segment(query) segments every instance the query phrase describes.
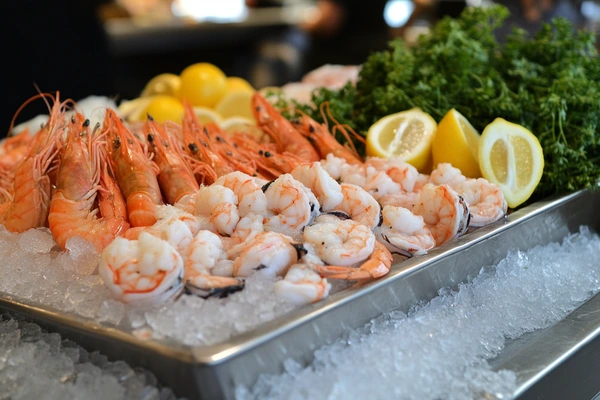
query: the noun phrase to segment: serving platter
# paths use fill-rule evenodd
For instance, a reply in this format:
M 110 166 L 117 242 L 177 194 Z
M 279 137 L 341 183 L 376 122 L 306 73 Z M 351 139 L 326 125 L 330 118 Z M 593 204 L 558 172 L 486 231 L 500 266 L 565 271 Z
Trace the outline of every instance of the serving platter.
M 289 358 L 302 362 L 310 362 L 314 350 L 341 337 L 350 330 L 360 327 L 377 316 L 393 310 L 406 311 L 417 302 L 431 300 L 442 287 L 453 287 L 476 276 L 482 267 L 495 264 L 512 251 L 529 249 L 535 246 L 558 241 L 586 224 L 593 232 L 600 232 L 600 216 L 592 210 L 600 201 L 599 191 L 581 191 L 572 194 L 557 196 L 540 201 L 511 213 L 503 220 L 482 228 L 474 229 L 422 256 L 415 257 L 394 265 L 390 273 L 381 279 L 360 287 L 341 290 L 321 302 L 301 308 L 263 325 L 252 331 L 234 337 L 224 343 L 199 347 L 191 347 L 167 340 L 141 340 L 130 332 L 9 296 L 0 294 L 0 308 L 26 316 L 49 330 L 57 332 L 91 350 L 99 350 L 112 359 L 121 359 L 132 365 L 144 367 L 152 371 L 161 382 L 173 388 L 176 394 L 190 398 L 212 399 L 219 398 L 232 399 L 236 385 L 252 385 L 261 373 L 276 373 L 282 370 L 284 361 Z M 600 331 L 600 317 L 588 324 L 591 333 L 560 348 L 559 354 L 537 362 L 535 368 L 521 365 L 531 375 L 519 374 L 520 389 L 514 396 L 523 395 L 557 367 L 576 349 L 596 338 L 593 332 Z M 500 369 L 519 364 L 509 355 L 523 352 L 510 353 L 510 348 L 519 345 L 510 343 L 506 357 L 499 356 L 493 365 Z M 600 301 L 596 296 L 589 301 Z

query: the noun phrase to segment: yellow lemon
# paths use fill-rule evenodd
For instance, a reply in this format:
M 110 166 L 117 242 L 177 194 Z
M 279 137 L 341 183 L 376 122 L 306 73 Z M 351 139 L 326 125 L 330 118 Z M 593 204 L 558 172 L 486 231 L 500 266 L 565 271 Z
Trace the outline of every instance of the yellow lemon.
M 368 156 L 377 156 L 386 158 L 393 157 L 399 157 L 416 167 L 421 172 L 426 171 L 431 165 L 431 146 L 437 127 L 436 121 L 428 114 L 417 108 L 392 114 L 382 118 L 373 124 L 368 131 L 366 141 L 366 152 Z
M 238 91 L 254 92 L 254 89 L 251 84 L 242 78 L 238 77 L 232 77 L 227 77 L 226 80 L 227 93 L 230 93 Z
M 491 182 L 498 184 L 502 189 L 509 207 L 514 208 L 525 202 L 532 195 L 542 176 L 544 165 L 543 150 L 537 138 L 523 126 L 509 122 L 501 118 L 497 118 L 485 128 L 480 139 L 478 158 L 482 175 Z
M 249 119 L 254 122 L 255 120 L 251 105 L 254 92 L 244 91 L 234 91 L 223 97 L 215 107 L 215 111 L 219 113 L 223 118 L 236 117 L 243 117 Z
M 198 119 L 201 124 L 205 124 L 210 122 L 221 123 L 222 119 L 221 115 L 211 108 L 205 107 L 193 107 L 194 112 L 198 118 Z
M 434 167 L 439 163 L 450 163 L 455 167 L 461 170 L 464 175 L 471 178 L 477 178 L 481 176 L 477 155 L 479 147 L 479 140 L 480 136 L 476 129 L 472 126 L 466 118 L 455 109 L 451 109 L 443 118 L 438 125 L 436 134 L 432 144 L 432 154 Z
M 162 123 L 168 120 L 175 122 L 180 123 L 184 114 L 184 107 L 181 101 L 171 96 L 161 95 L 152 97 L 150 102 L 145 110 L 144 115 L 141 119 L 143 120 L 147 119 L 146 115 L 150 115 L 155 121 Z
M 155 95 L 166 95 L 176 97 L 178 97 L 181 84 L 181 78 L 177 75 L 170 73 L 164 73 L 156 76 L 149 81 L 142 92 L 141 97 L 147 97 Z
M 227 91 L 226 75 L 217 67 L 208 63 L 196 63 L 185 68 L 181 74 L 181 82 L 180 95 L 182 99 L 186 99 L 192 106 L 209 107 L 214 107 Z
M 259 128 L 253 120 L 244 117 L 236 116 L 234 117 L 230 117 L 225 119 L 220 123 L 220 127 L 224 130 L 229 133 L 243 133 L 254 136 L 259 139 L 264 135 L 263 131 Z
M 123 119 L 129 122 L 134 122 L 141 121 L 146 119 L 146 110 L 153 99 L 153 95 L 152 97 L 142 97 L 131 100 L 121 102 L 118 107 L 118 115 Z

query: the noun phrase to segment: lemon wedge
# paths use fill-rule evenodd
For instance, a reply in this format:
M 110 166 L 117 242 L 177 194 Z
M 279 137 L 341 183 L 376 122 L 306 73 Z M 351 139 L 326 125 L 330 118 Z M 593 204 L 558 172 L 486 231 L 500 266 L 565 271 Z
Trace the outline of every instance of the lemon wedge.
M 376 156 L 385 158 L 394 157 L 399 157 L 416 167 L 421 173 L 431 167 L 431 147 L 437 127 L 436 121 L 428 114 L 417 107 L 409 110 L 392 114 L 382 118 L 373 124 L 368 131 L 366 141 L 366 152 L 368 156 Z
M 215 107 L 215 111 L 224 118 L 237 117 L 244 117 L 254 122 L 255 120 L 252 110 L 251 104 L 252 102 L 253 91 L 234 91 L 229 93 L 219 101 Z
M 201 124 L 205 124 L 211 122 L 220 123 L 223 119 L 221 115 L 217 112 L 211 108 L 198 106 L 193 108 L 194 112 L 198 118 L 198 119 Z
M 432 154 L 434 167 L 439 163 L 450 163 L 456 168 L 460 169 L 463 175 L 472 178 L 477 178 L 481 176 L 478 160 L 478 155 L 480 135 L 467 119 L 455 109 L 451 109 L 443 118 L 438 125 L 436 134 L 432 144 Z
M 153 98 L 154 97 L 141 97 L 135 99 L 121 102 L 118 107 L 118 115 L 123 119 L 129 122 L 135 122 L 145 120 L 146 116 L 145 112 Z
M 155 95 L 166 95 L 176 97 L 178 97 L 181 84 L 181 78 L 177 75 L 170 73 L 164 73 L 156 76 L 151 79 L 146 85 L 142 92 L 141 97 L 147 97 Z
M 502 189 L 509 207 L 514 208 L 525 202 L 532 195 L 542 176 L 544 164 L 543 150 L 537 138 L 523 126 L 509 122 L 501 118 L 497 118 L 484 129 L 480 141 L 478 154 L 481 172 L 484 178 L 499 185 Z
M 225 131 L 229 133 L 242 133 L 250 135 L 260 139 L 264 135 L 263 131 L 259 128 L 253 120 L 243 117 L 236 116 L 224 119 L 220 123 L 220 127 Z

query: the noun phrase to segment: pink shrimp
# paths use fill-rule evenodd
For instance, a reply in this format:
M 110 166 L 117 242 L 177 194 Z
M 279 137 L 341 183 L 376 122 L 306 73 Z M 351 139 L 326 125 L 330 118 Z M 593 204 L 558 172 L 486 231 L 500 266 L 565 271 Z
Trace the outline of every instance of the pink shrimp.
M 316 265 L 312 267 L 323 277 L 332 279 L 355 280 L 364 283 L 381 277 L 385 275 L 390 271 L 393 258 L 391 252 L 381 243 L 375 240 L 374 250 L 367 260 L 358 267 L 346 266 Z
M 80 114 L 76 114 L 71 120 L 60 154 L 56 185 L 56 189 L 52 197 L 48 218 L 49 227 L 58 245 L 65 250 L 68 238 L 79 236 L 92 243 L 99 253 L 118 236 L 130 227 L 126 219 L 126 209 L 125 202 L 106 166 L 107 155 L 103 147 L 105 143 L 95 130 L 90 133 L 89 122 Z M 93 208 L 98 197 L 98 209 Z M 98 211 L 102 213 L 98 219 Z
M 255 118 L 259 127 L 272 138 L 277 145 L 278 152 L 282 153 L 286 151 L 297 156 L 306 162 L 319 161 L 320 157 L 318 153 L 308 140 L 287 120 L 279 113 L 272 106 L 260 93 L 256 92 L 252 98 L 252 107 Z
M 160 172 L 158 166 L 149 159 L 147 150 L 140 141 L 136 139 L 130 131 L 126 128 L 113 110 L 107 109 L 104 123 L 109 143 L 109 152 L 115 173 L 115 177 L 126 202 L 129 221 L 133 227 L 150 226 L 156 222 L 155 211 L 157 205 L 164 204 L 156 175 Z

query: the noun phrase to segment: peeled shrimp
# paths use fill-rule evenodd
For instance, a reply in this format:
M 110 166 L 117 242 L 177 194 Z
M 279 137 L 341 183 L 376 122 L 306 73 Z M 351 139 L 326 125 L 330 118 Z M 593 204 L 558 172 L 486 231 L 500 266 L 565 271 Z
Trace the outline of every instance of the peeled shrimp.
M 378 157 L 367 157 L 365 164 L 374 167 L 376 170 L 384 172 L 395 182 L 401 185 L 402 190 L 409 192 L 413 191 L 419 174 L 416 168 L 399 158 L 395 157 L 386 159 Z
M 276 296 L 296 305 L 302 305 L 317 302 L 327 297 L 331 289 L 331 285 L 308 265 L 298 263 L 292 265 L 287 272 L 282 280 L 275 282 L 274 287 L 274 291 Z
M 371 280 L 379 278 L 387 274 L 390 270 L 393 259 L 391 252 L 381 243 L 375 240 L 374 249 L 368 259 L 358 267 L 344 266 L 332 266 L 326 265 L 322 266 L 318 265 L 313 267 L 322 277 L 333 279 L 354 280 L 361 282 L 367 282 Z
M 326 263 L 332 265 L 349 266 L 365 260 L 373 251 L 375 243 L 375 236 L 369 228 L 359 223 L 349 219 L 343 220 L 331 215 L 320 215 L 315 222 L 304 229 L 303 236 L 303 240 L 311 244 L 317 256 Z
M 366 226 L 372 230 L 381 223 L 380 214 L 381 208 L 378 202 L 370 194 L 360 187 L 352 184 L 342 183 L 341 186 L 341 190 L 344 197 L 342 203 L 335 207 L 335 211 L 341 211 L 349 215 L 354 220 Z
M 322 166 L 320 162 L 315 162 L 308 164 L 304 164 L 297 167 L 291 172 L 291 175 L 314 193 L 324 211 L 332 210 L 341 203 L 344 197 L 342 193 L 340 184 L 332 178 Z
M 240 216 L 244 216 L 249 213 L 260 214 L 264 214 L 267 209 L 267 200 L 265 195 L 258 183 L 253 177 L 238 171 L 236 171 L 219 177 L 214 184 L 223 186 L 231 189 L 238 198 L 237 208 L 238 208 Z
M 421 191 L 418 199 L 412 211 L 416 214 L 422 216 L 427 226 L 433 235 L 437 246 L 455 237 L 463 234 L 468 228 L 470 217 L 469 207 L 462 197 L 447 185 L 442 185 L 436 186 L 432 184 L 426 184 Z
M 98 270 L 100 276 L 115 298 L 124 302 L 149 303 L 162 302 L 173 295 L 182 288 L 183 268 L 183 260 L 175 248 L 165 241 L 146 232 L 141 232 L 137 240 L 130 240 L 118 237 L 105 248 L 101 255 Z
M 422 216 L 415 216 L 412 212 L 405 208 L 386 205 L 382 210 L 383 221 L 382 225 L 376 228 L 375 232 L 379 241 L 385 245 L 392 253 L 398 253 L 402 255 L 408 256 L 425 254 L 430 249 L 434 247 L 436 243 L 431 231 L 426 227 Z
M 283 275 L 291 265 L 295 264 L 298 260 L 298 251 L 294 246 L 290 237 L 274 232 L 264 232 L 257 235 L 251 240 L 247 242 L 245 248 L 235 260 L 233 271 L 233 275 L 237 277 L 246 277 L 251 275 L 258 271 L 272 277 Z
M 265 230 L 273 231 L 288 234 L 296 234 L 304 227 L 310 223 L 313 212 L 319 208 L 318 204 L 315 204 L 316 198 L 311 201 L 310 191 L 300 182 L 296 180 L 289 174 L 285 174 L 262 187 L 267 199 L 267 206 L 269 213 L 264 222 Z
M 196 214 L 201 215 L 210 216 L 210 221 L 221 234 L 231 235 L 240 218 L 239 212 L 237 208 L 238 200 L 238 196 L 229 188 L 219 185 L 213 185 L 201 187 L 196 197 Z

